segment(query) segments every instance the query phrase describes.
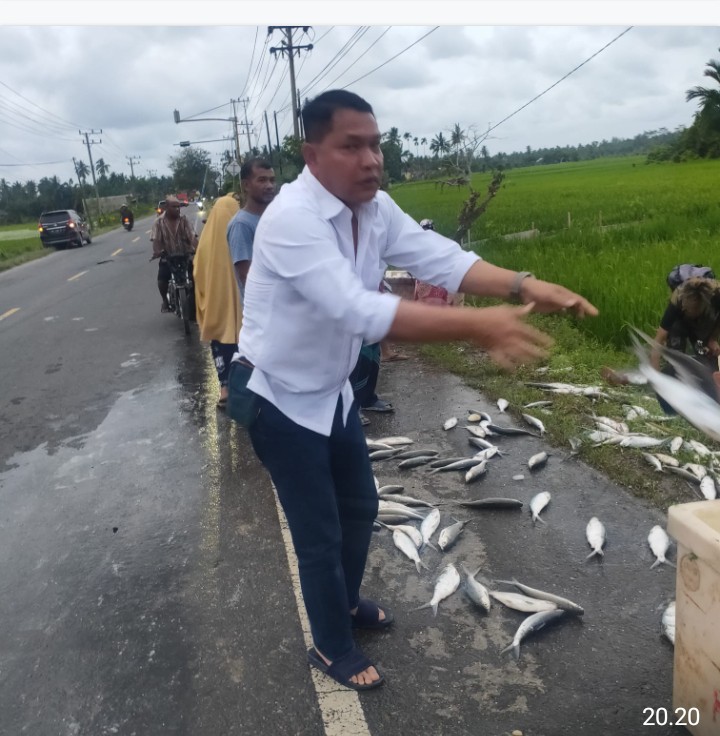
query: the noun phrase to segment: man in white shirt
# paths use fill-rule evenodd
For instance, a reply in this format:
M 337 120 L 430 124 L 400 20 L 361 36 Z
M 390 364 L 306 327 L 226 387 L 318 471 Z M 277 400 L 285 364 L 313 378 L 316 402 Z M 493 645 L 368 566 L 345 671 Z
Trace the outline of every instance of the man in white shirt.
M 363 344 L 383 340 L 418 342 L 468 340 L 486 351 L 492 360 L 507 369 L 543 357 L 552 340 L 522 320 L 531 311 L 572 311 L 579 316 L 598 314 L 589 302 L 563 287 L 493 266 L 437 233 L 424 230 L 379 189 L 383 170 L 379 128 L 370 105 L 352 92 L 333 90 L 316 97 L 303 108 L 305 168 L 296 181 L 283 187 L 263 215 L 256 232 L 253 259 L 247 280 L 238 354 L 255 366 L 247 386 L 258 398 L 250 434 L 257 455 L 269 471 L 287 517 L 299 563 L 300 580 L 315 647 L 308 652 L 309 662 L 343 685 L 361 691 L 379 686 L 385 679 L 353 643 L 352 628 L 383 629 L 393 621 L 389 609 L 359 596 L 378 501 L 366 443 L 348 379 Z M 450 309 L 403 300 L 377 289 L 388 263 L 453 292 L 514 299 L 525 305 Z

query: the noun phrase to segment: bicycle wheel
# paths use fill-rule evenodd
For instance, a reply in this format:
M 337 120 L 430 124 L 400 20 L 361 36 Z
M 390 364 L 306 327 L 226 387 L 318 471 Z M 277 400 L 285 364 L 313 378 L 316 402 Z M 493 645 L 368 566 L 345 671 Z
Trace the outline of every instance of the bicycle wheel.
M 190 334 L 190 316 L 187 291 L 184 287 L 179 289 L 179 316 L 183 319 L 185 334 Z

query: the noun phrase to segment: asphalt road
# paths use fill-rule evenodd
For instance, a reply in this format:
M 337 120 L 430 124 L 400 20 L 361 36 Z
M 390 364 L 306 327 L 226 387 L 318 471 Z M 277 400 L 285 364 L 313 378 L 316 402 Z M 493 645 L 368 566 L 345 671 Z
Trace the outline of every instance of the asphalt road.
M 525 736 L 675 734 L 684 730 L 643 726 L 645 708 L 671 707 L 672 647 L 660 634 L 661 612 L 674 595 L 674 570 L 664 565 L 652 570 L 646 534 L 665 517 L 560 450 L 554 450 L 546 468 L 530 474 L 525 463 L 544 443 L 533 437 L 499 439 L 505 455 L 490 461 L 487 477 L 468 487 L 459 473 L 428 474 L 423 468 L 402 472 L 392 460 L 375 464 L 380 483 L 404 483 L 405 493 L 442 504 L 442 527 L 456 518 L 471 520 L 450 552 L 427 550 L 422 557 L 430 569 L 419 574 L 384 531 L 374 535 L 364 592 L 387 603 L 397 622 L 389 632 L 361 634 L 359 642 L 387 675 L 386 687 L 360 696 L 362 724 L 344 725 L 342 713 L 328 717 L 304 659 L 305 640 L 272 489 L 243 432 L 215 409 L 216 377 L 209 350 L 171 314 L 161 314 L 148 238 L 151 219 L 144 219 L 129 233 L 119 230 L 94 238 L 92 246 L 57 253 L 0 275 L 0 734 L 56 735 L 145 734 L 417 734 L 499 736 L 519 729 Z M 414 359 L 382 367 L 380 390 L 397 407 L 394 415 L 372 415 L 368 436 L 404 435 L 453 456 L 471 452 L 462 420 L 469 408 L 498 411 L 459 380 Z M 511 578 L 571 598 L 585 607 L 585 616 L 568 619 L 522 644 L 520 660 L 499 653 L 509 644 L 523 615 L 494 604 L 490 614 L 478 613 L 460 590 L 440 605 L 438 615 L 416 608 L 430 600 L 436 576 L 449 561 L 478 569 L 489 580 Z M 451 501 L 482 496 L 515 496 L 526 504 L 521 511 L 478 512 L 454 506 Z M 585 524 L 595 514 L 609 530 L 605 559 L 586 561 Z M 526 503 L 541 489 L 553 494 L 542 524 L 532 524 Z M 461 417 L 460 426 L 446 432 L 441 426 L 449 416 Z

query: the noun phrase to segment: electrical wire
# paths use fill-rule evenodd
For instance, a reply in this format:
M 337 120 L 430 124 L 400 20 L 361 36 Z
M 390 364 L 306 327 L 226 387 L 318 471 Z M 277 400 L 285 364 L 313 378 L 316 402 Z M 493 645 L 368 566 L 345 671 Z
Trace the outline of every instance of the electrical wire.
M 361 26 L 355 30 L 351 36 L 320 71 L 316 75 L 315 77 L 308 82 L 304 84 L 304 89 L 308 90 L 312 88 L 321 77 L 325 75 L 331 66 L 338 62 L 342 58 L 341 54 L 349 52 L 348 46 L 352 47 L 359 38 L 361 34 L 367 31 L 369 27 Z
M 2 81 L 0 81 L 0 85 L 1 85 L 15 94 L 22 99 L 54 118 L 56 118 L 73 129 L 82 128 L 83 126 L 71 122 L 43 108 L 21 94 Z
M 248 85 L 252 69 L 258 36 L 259 30 L 259 26 L 256 26 L 254 42 L 253 43 L 253 48 L 249 65 L 248 66 L 248 73 L 246 77 L 245 83 L 238 97 L 241 99 Z
M 331 82 L 325 87 L 323 91 L 330 89 L 334 84 L 362 58 L 367 54 L 374 45 L 378 43 L 381 38 L 393 27 L 389 25 L 365 50 L 354 62 L 342 72 Z

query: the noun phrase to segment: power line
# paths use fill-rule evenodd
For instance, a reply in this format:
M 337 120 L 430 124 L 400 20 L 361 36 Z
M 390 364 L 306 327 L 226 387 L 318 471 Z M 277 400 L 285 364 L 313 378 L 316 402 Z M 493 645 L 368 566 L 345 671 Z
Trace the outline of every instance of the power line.
M 381 38 L 393 27 L 389 25 L 365 50 L 354 62 L 336 77 L 333 81 L 329 83 L 325 90 L 330 89 L 335 83 L 340 78 L 356 64 L 359 60 L 365 56 L 374 45 L 378 43 Z
M 316 77 L 317 81 L 313 84 L 306 88 L 308 92 L 320 82 L 320 80 L 328 74 L 350 51 L 359 40 L 369 31 L 369 27 L 363 27 L 362 32 L 357 37 L 353 43 L 344 50 L 342 54 L 338 56 L 337 60 L 332 63 L 320 77 Z
M 348 40 L 344 42 L 342 46 L 320 71 L 309 82 L 305 83 L 304 88 L 305 90 L 311 89 L 326 71 L 329 70 L 330 65 L 337 61 L 345 49 L 347 49 L 349 44 L 353 44 L 366 27 L 364 26 L 359 26 L 353 33 Z
M 436 26 L 400 52 L 365 74 L 349 83 L 340 89 L 345 89 L 349 86 L 365 78 L 401 55 L 407 51 L 428 36 L 440 27 Z
M 245 83 L 242 90 L 238 96 L 241 99 L 244 93 L 247 88 L 251 73 L 255 52 L 256 46 L 259 30 L 259 26 L 256 26 L 255 36 L 253 45 L 253 49 L 251 54 L 251 58 L 248 67 L 248 73 L 246 77 Z
M 631 30 L 634 26 L 630 26 L 604 46 L 549 87 L 516 110 L 495 125 L 491 127 L 486 131 L 486 135 L 491 131 L 498 127 L 531 104 L 567 78 L 615 42 L 620 38 Z
M 26 166 L 30 167 L 34 166 L 51 165 L 55 165 L 59 164 L 66 163 L 71 160 L 67 159 L 56 161 L 41 162 L 31 163 L 26 163 L 8 164 L 0 163 L 0 167 L 22 167 Z
M 51 116 L 59 120 L 75 129 L 83 126 L 79 126 L 76 124 L 66 120 L 55 114 L 43 108 L 21 94 L 2 81 L 0 81 L 0 84 L 15 94 L 22 99 L 46 113 Z

